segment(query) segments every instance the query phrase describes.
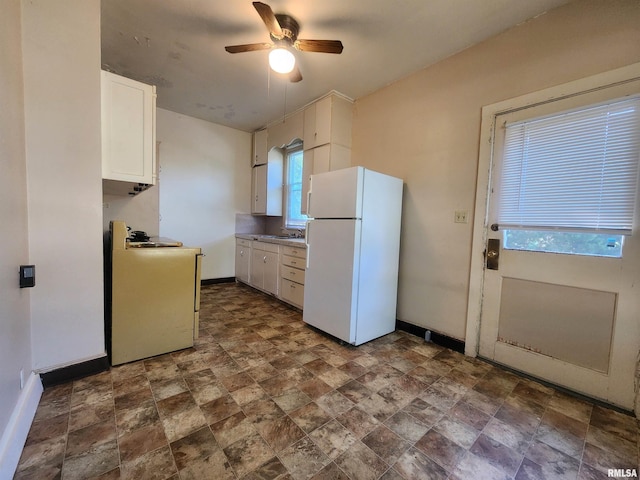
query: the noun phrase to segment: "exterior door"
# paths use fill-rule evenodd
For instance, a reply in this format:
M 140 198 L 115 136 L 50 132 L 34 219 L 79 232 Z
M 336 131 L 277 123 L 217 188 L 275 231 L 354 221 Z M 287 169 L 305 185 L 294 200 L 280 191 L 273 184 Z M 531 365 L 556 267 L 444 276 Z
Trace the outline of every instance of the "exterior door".
M 640 81 L 636 80 L 617 87 L 603 88 L 550 102 L 546 101 L 524 108 L 515 102 L 509 110 L 503 105 L 496 107 L 497 112 L 483 116 L 483 130 L 487 121 L 491 121 L 491 141 L 489 170 L 484 201 L 478 195 L 477 212 L 487 211 L 482 223 L 477 222 L 474 242 L 475 258 L 483 263 L 480 281 L 478 355 L 581 393 L 630 409 L 634 403 L 634 375 L 640 343 L 639 313 L 640 309 L 640 209 L 636 206 L 640 196 L 636 192 L 632 234 L 619 237 L 606 233 L 599 239 L 612 248 L 622 248 L 621 257 L 593 255 L 586 246 L 587 253 L 550 253 L 539 248 L 540 244 L 552 242 L 559 232 L 533 229 L 532 240 L 523 239 L 521 230 L 501 226 L 497 203 L 503 187 L 502 169 L 505 141 L 505 125 L 528 118 L 536 118 L 640 93 Z M 468 339 L 474 329 L 468 327 Z M 471 298 L 470 311 L 475 308 Z

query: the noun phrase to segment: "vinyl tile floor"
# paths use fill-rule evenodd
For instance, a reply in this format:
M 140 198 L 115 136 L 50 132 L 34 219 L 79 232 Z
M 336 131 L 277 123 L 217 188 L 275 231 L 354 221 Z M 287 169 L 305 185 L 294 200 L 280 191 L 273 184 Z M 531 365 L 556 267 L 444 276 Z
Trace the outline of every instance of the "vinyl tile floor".
M 44 390 L 14 479 L 141 479 L 202 480 L 331 479 L 335 480 L 466 479 L 575 479 L 588 480 L 609 478 L 608 469 L 638 469 L 638 423 L 634 418 L 570 396 L 541 384 L 399 331 L 358 347 L 345 346 L 303 324 L 300 312 L 245 286 L 231 283 L 206 286 L 202 289 L 200 336 L 193 348 L 119 366 L 92 376 Z

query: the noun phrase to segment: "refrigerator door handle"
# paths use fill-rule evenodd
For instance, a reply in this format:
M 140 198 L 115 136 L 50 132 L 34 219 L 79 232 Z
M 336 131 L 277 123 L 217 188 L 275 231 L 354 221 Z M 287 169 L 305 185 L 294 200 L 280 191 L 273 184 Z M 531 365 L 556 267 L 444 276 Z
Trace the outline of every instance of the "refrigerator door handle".
M 310 188 L 309 191 L 307 193 L 307 214 L 309 214 L 311 205 L 311 200 L 312 192 Z
M 306 267 L 308 270 L 309 266 L 309 258 L 310 246 L 309 242 L 310 238 L 310 229 L 311 221 L 307 220 L 305 230 L 305 234 L 306 256 Z

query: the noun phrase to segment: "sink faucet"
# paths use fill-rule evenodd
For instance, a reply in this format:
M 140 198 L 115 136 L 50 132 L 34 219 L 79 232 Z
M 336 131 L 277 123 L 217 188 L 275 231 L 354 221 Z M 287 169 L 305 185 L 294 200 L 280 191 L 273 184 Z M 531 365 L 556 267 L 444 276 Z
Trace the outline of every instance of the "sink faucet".
M 282 231 L 284 235 L 294 238 L 304 238 L 305 234 L 305 233 L 304 229 L 299 228 L 294 231 L 291 231 L 293 230 L 282 227 L 281 226 L 281 231 Z

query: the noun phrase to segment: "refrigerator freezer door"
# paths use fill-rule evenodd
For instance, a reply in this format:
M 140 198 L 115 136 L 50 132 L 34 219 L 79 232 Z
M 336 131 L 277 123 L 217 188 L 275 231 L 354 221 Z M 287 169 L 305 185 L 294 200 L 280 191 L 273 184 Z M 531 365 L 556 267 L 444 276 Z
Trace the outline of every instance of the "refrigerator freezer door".
M 364 167 L 352 167 L 319 174 L 312 175 L 308 201 L 308 215 L 313 218 L 362 218 L 362 196 L 364 181 Z
M 358 299 L 357 278 L 358 280 L 361 220 L 312 220 L 307 223 L 308 257 L 308 265 L 305 275 L 305 290 L 303 316 L 305 322 L 348 343 L 354 343 L 356 336 L 356 324 Z

